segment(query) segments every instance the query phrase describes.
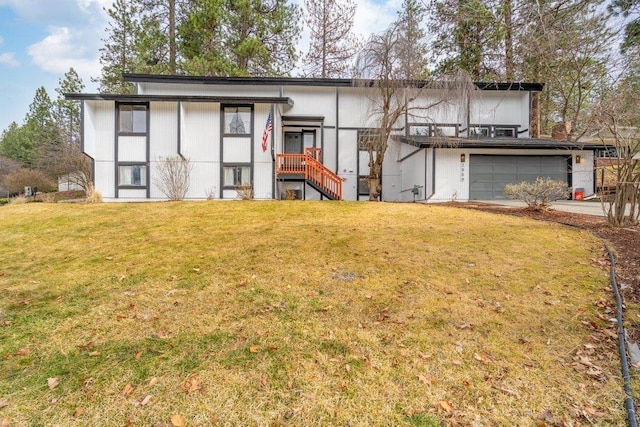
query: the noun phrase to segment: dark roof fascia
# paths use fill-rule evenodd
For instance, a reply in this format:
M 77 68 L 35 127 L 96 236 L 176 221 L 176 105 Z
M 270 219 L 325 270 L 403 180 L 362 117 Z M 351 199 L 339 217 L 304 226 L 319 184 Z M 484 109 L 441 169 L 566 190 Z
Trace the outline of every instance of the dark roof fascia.
M 125 82 L 138 83 L 161 83 L 184 84 L 220 85 L 224 84 L 235 85 L 293 86 L 349 87 L 366 87 L 375 85 L 373 80 L 359 79 L 300 78 L 296 77 L 241 77 L 207 76 L 167 75 L 137 74 L 125 73 L 124 78 Z M 528 83 L 524 82 L 510 83 L 473 82 L 479 90 L 524 91 L 542 91 L 545 86 L 541 83 Z M 407 82 L 408 86 L 422 87 L 432 82 L 425 80 Z
M 457 138 L 442 138 L 395 135 L 391 137 L 398 141 L 420 148 L 495 148 L 510 149 L 568 149 L 593 151 L 606 148 L 602 145 L 579 143 L 571 141 L 560 141 L 548 139 L 524 138 L 493 138 L 479 139 Z
M 524 91 L 539 92 L 544 89 L 544 83 L 524 82 L 473 82 L 480 90 L 511 91 Z
M 281 118 L 282 121 L 295 122 L 324 122 L 325 118 L 324 116 L 307 116 L 301 115 L 293 116 L 283 115 Z
M 256 97 L 234 96 L 204 96 L 182 95 L 148 95 L 126 94 L 90 94 L 64 93 L 65 98 L 69 100 L 97 100 L 127 102 L 166 102 L 218 102 L 224 104 L 241 104 L 264 103 L 284 104 L 291 107 L 295 104 L 290 97 Z

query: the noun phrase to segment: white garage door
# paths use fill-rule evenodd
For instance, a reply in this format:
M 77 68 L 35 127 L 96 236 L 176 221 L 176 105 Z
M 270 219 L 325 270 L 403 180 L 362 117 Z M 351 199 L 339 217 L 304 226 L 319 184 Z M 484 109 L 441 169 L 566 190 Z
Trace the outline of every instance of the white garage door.
M 568 165 L 566 156 L 512 156 L 490 155 L 470 155 L 470 200 L 482 200 L 505 199 L 504 188 L 508 183 L 518 183 L 524 181 L 533 182 L 538 177 L 548 177 L 568 183 Z

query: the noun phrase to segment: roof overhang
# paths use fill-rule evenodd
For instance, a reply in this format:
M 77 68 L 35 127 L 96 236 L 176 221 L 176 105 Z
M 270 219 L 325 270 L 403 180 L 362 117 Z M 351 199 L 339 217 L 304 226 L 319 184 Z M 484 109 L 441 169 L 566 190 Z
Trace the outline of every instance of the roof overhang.
M 525 138 L 479 138 L 477 139 L 471 138 L 437 137 L 393 135 L 392 138 L 397 141 L 421 148 L 491 148 L 514 149 L 557 149 L 584 150 L 593 151 L 606 148 L 603 144 L 590 144 L 568 141 L 562 141 L 547 139 Z
M 236 96 L 222 96 L 178 95 L 148 95 L 126 94 L 89 94 L 67 93 L 64 97 L 69 100 L 76 100 L 85 101 L 89 100 L 137 103 L 158 102 L 199 102 L 218 103 L 230 105 L 239 105 L 260 103 L 269 104 L 283 104 L 287 108 L 293 107 L 294 101 L 289 97 L 258 97 Z
M 143 74 L 125 73 L 123 77 L 125 82 L 136 83 L 153 83 L 219 85 L 252 85 L 275 86 L 308 86 L 341 87 L 370 87 L 375 85 L 376 80 L 364 79 L 342 79 L 320 78 L 278 77 L 244 77 L 210 76 L 165 75 Z M 543 90 L 544 84 L 540 83 L 522 82 L 474 82 L 475 86 L 481 90 L 520 91 L 531 91 L 538 92 Z M 427 87 L 435 82 L 431 80 L 407 80 L 406 87 Z

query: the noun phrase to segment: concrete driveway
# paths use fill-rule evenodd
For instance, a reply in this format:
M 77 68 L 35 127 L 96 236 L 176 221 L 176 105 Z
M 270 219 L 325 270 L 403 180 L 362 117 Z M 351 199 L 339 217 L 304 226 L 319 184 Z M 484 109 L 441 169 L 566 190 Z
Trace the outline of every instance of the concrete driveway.
M 605 216 L 600 201 L 585 201 L 563 200 L 563 201 L 552 202 L 552 208 L 559 211 L 563 211 L 567 212 L 597 216 Z M 524 207 L 527 205 L 522 202 L 514 200 L 489 200 L 485 201 L 477 201 L 484 203 L 496 204 L 501 206 L 514 207 Z

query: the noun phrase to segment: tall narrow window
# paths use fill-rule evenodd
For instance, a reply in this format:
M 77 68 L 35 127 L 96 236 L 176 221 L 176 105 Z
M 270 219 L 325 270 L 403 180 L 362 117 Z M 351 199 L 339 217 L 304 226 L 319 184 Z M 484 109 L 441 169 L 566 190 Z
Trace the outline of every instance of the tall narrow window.
M 147 105 L 136 105 L 122 104 L 118 106 L 118 131 L 121 133 L 132 133 L 143 134 L 147 132 Z
M 247 135 L 251 133 L 251 107 L 224 107 L 224 133 L 227 135 Z

